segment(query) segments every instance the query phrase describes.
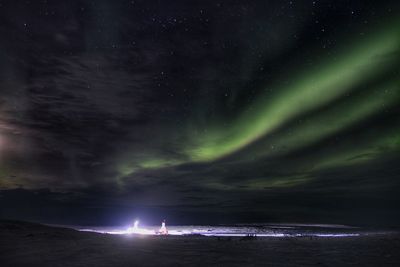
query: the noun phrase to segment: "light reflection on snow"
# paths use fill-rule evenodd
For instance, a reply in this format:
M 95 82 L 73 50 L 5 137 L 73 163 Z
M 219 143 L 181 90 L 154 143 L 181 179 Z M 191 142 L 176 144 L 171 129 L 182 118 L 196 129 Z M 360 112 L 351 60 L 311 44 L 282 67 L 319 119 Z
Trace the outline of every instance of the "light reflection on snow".
M 209 226 L 169 226 L 168 229 L 168 234 L 172 236 L 195 236 L 218 237 L 244 237 L 248 236 L 265 237 L 328 237 L 326 238 L 335 237 L 354 237 L 368 234 L 365 232 L 355 230 L 351 231 L 345 228 L 341 229 L 323 228 L 317 229 L 319 228 L 312 229 L 302 226 L 296 227 L 292 226 L 287 228 L 283 226 L 279 227 L 272 226 L 260 228 L 261 227 L 247 227 L 239 226 L 231 227 L 217 226 L 213 227 Z M 127 227 L 126 229 L 104 228 L 98 227 L 90 229 L 85 229 L 81 228 L 77 230 L 83 231 L 100 233 L 104 234 L 121 235 L 127 235 L 146 236 L 159 235 L 159 227 L 152 227 L 142 228 L 138 226 L 138 222 L 132 227 Z

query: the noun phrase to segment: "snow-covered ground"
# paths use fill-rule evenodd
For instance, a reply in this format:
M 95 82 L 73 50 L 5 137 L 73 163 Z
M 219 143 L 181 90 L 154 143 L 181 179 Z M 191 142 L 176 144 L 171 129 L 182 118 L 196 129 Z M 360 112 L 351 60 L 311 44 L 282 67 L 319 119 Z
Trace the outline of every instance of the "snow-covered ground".
M 265 224 L 261 225 L 247 225 L 225 226 L 167 226 L 168 234 L 177 236 L 188 235 L 217 236 L 236 236 L 241 237 L 246 236 L 269 237 L 300 237 L 304 236 L 329 237 L 348 237 L 372 234 L 377 233 L 364 229 L 340 225 L 317 225 L 295 224 Z M 72 228 L 83 231 L 111 234 L 127 234 L 150 235 L 158 235 L 159 226 L 141 226 L 133 227 L 129 226 L 121 227 L 75 227 Z
M 400 234 L 395 232 L 372 232 L 354 228 L 295 225 L 269 225 L 211 226 L 169 226 L 170 232 L 179 235 L 157 236 L 153 235 L 127 234 L 127 228 L 93 228 L 87 229 L 92 231 L 118 233 L 122 234 L 103 234 L 22 222 L 0 221 L 0 267 L 11 267 L 36 266 L 44 267 L 63 266 L 73 267 L 146 266 L 261 266 L 362 266 L 400 267 Z M 249 233 L 266 234 L 274 234 L 276 236 L 256 238 L 238 237 L 234 235 L 245 235 Z M 156 230 L 160 227 L 148 227 L 139 225 L 139 229 Z M 349 236 L 342 238 L 339 234 L 355 233 L 359 236 Z M 316 236 L 303 236 L 306 234 L 313 234 Z M 184 235 L 185 231 L 193 234 Z M 326 235 L 334 233 L 335 237 Z M 277 236 L 282 233 L 285 237 Z M 216 236 L 202 236 L 207 234 Z M 231 235 L 227 237 L 218 235 Z

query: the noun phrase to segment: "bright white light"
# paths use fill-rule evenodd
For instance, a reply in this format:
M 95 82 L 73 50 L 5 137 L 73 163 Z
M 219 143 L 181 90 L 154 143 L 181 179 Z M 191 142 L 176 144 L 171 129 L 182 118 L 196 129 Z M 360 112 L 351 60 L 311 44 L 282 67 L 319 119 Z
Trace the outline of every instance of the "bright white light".
M 154 232 L 146 229 L 143 229 L 139 228 L 139 220 L 135 220 L 133 227 L 129 227 L 125 232 L 123 230 L 122 233 L 125 234 L 135 234 L 148 235 L 155 234 Z M 114 232 L 110 234 L 117 234 L 121 232 L 119 230 L 118 233 Z M 108 233 L 110 233 L 109 231 Z

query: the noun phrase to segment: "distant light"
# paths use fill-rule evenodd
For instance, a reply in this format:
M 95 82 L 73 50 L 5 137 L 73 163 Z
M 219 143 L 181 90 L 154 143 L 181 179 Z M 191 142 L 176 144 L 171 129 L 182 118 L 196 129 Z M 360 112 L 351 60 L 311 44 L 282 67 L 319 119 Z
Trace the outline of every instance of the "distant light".
M 146 235 L 150 235 L 154 234 L 154 232 L 150 230 L 139 228 L 139 220 L 135 220 L 133 226 L 134 227 L 128 227 L 126 231 L 118 231 L 108 232 L 106 233 L 113 234 L 135 234 Z

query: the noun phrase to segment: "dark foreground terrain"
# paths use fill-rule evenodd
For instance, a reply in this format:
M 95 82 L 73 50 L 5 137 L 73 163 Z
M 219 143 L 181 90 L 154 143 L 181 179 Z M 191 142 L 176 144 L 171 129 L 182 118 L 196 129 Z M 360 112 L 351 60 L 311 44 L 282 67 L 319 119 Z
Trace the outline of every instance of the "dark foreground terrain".
M 0 221 L 0 266 L 141 266 L 396 266 L 400 266 L 400 238 L 399 234 L 338 238 L 313 238 L 305 237 L 265 238 L 249 239 L 237 237 L 233 238 L 224 238 L 193 236 L 148 236 L 144 237 L 119 235 L 110 235 L 76 231 L 71 229 L 57 228 L 29 223 L 6 221 Z

